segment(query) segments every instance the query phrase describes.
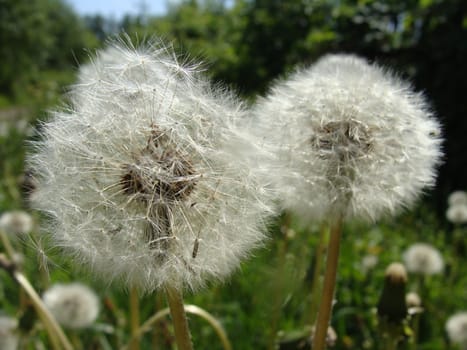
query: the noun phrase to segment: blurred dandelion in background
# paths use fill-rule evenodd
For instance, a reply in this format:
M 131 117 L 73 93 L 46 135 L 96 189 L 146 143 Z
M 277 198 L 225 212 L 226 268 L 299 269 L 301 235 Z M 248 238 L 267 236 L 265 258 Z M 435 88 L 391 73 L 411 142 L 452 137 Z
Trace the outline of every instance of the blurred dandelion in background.
M 415 273 L 423 275 L 433 275 L 442 273 L 444 268 L 444 261 L 442 256 L 440 252 L 433 246 L 429 244 L 425 243 L 415 243 L 408 247 L 408 248 L 403 254 L 403 260 L 408 272 Z
M 5 350 L 17 350 L 19 343 L 19 338 L 17 332 L 18 323 L 17 320 L 11 317 L 3 315 L 0 315 L 0 349 Z
M 446 212 L 446 218 L 454 224 L 462 224 L 467 222 L 467 193 L 463 191 L 456 191 L 451 193 L 448 199 L 448 208 Z
M 447 333 L 450 341 L 454 344 L 458 345 L 461 350 L 467 349 L 467 312 L 463 311 L 451 316 L 447 321 L 445 327 Z
M 32 231 L 34 222 L 32 216 L 26 212 L 18 210 L 19 211 L 8 211 L 3 213 L 0 217 L 0 228 L 7 233 L 14 234 L 24 234 L 28 233 Z
M 42 297 L 45 305 L 60 324 L 65 327 L 72 329 L 79 329 L 91 326 L 95 321 L 99 312 L 99 300 L 95 292 L 85 285 L 78 283 L 73 283 L 69 284 L 57 284 L 45 291 Z

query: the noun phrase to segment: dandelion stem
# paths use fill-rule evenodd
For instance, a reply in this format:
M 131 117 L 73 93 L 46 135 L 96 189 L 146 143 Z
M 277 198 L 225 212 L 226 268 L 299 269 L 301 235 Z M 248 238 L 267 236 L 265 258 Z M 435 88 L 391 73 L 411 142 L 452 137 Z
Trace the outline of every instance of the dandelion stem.
M 316 331 L 313 340 L 313 350 L 322 350 L 326 349 L 326 337 L 332 310 L 332 304 L 336 279 L 339 254 L 341 232 L 342 228 L 342 217 L 340 214 L 336 221 L 332 224 L 330 232 L 330 238 L 328 246 L 328 250 L 324 283 L 322 297 L 317 320 Z
M 131 329 L 131 333 L 132 339 L 130 343 L 130 350 L 139 350 L 140 346 L 139 341 L 139 337 L 135 337 L 138 331 L 139 327 L 140 317 L 139 306 L 139 297 L 137 289 L 133 286 L 130 290 L 130 309 Z
M 176 289 L 171 287 L 166 287 L 166 294 L 174 327 L 175 336 L 178 350 L 193 350 L 190 331 L 189 332 L 188 324 L 184 308 L 182 295 L 180 291 Z
M 9 258 L 13 259 L 15 254 L 15 251 L 12 246 L 11 243 L 6 234 L 3 230 L 0 229 L 0 237 L 1 241 L 6 253 Z
M 197 306 L 193 305 L 184 305 L 185 312 L 191 314 L 197 315 L 205 320 L 212 326 L 214 330 L 217 334 L 223 346 L 224 350 L 232 350 L 232 346 L 228 338 L 227 334 L 222 325 L 216 318 L 205 310 Z M 134 336 L 141 337 L 144 333 L 149 331 L 156 323 L 160 321 L 170 313 L 170 308 L 166 308 L 159 311 L 152 316 L 142 324 L 138 331 Z M 128 346 L 122 349 L 127 349 Z
M 73 347 L 69 341 L 61 328 L 56 321 L 52 315 L 43 303 L 40 297 L 35 290 L 28 280 L 21 272 L 15 270 L 11 273 L 13 277 L 17 282 L 26 292 L 33 303 L 38 313 L 48 330 L 51 339 L 54 344 L 54 348 L 56 349 L 73 350 Z M 61 345 L 61 346 L 55 342 L 57 336 Z
M 316 315 L 319 302 L 319 296 L 321 289 L 321 284 L 320 279 L 321 275 L 322 267 L 323 254 L 325 250 L 325 246 L 326 238 L 328 231 L 328 226 L 323 223 L 320 228 L 319 237 L 319 241 L 318 246 L 316 251 L 314 268 L 312 280 L 311 291 L 311 300 L 310 311 L 307 316 L 310 317 L 310 324 L 314 325 L 316 321 Z

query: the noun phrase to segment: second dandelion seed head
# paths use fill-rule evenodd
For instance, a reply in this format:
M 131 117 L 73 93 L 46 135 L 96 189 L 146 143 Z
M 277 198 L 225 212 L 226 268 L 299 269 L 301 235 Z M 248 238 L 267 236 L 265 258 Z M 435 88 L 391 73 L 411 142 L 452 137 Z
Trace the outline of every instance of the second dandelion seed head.
M 401 207 L 412 203 L 425 186 L 433 185 L 436 166 L 440 159 L 440 127 L 422 96 L 412 91 L 411 87 L 386 70 L 353 55 L 327 55 L 309 68 L 299 70 L 288 79 L 278 82 L 267 97 L 259 101 L 254 111 L 262 145 L 271 152 L 271 165 L 276 171 L 270 171 L 265 175 L 276 185 L 284 207 L 296 211 L 308 220 L 321 219 L 331 212 L 338 212 L 345 216 L 373 220 L 386 213 L 393 213 Z

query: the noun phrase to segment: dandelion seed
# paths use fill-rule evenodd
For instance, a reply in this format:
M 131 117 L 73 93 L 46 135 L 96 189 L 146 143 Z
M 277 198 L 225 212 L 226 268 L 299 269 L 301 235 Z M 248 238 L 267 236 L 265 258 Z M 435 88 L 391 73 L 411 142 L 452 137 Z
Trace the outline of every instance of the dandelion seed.
M 43 300 L 46 306 L 61 325 L 68 328 L 75 329 L 86 328 L 93 324 L 98 315 L 99 309 L 99 300 L 95 293 L 88 287 L 79 283 L 66 284 L 57 284 L 53 286 L 44 293 Z
M 455 314 L 448 319 L 445 326 L 446 331 L 451 342 L 458 345 L 463 349 L 467 349 L 467 312 L 463 311 Z
M 393 213 L 401 207 L 412 204 L 423 188 L 434 184 L 435 168 L 440 160 L 440 128 L 422 95 L 412 91 L 411 87 L 394 76 L 388 71 L 352 55 L 327 55 L 310 68 L 298 71 L 287 80 L 278 82 L 267 97 L 259 101 L 254 110 L 263 145 L 270 153 L 270 165 L 273 169 L 266 174 L 276 186 L 280 194 L 284 207 L 295 211 L 308 220 L 320 219 L 335 212 L 341 213 L 345 216 L 373 220 L 385 213 Z
M 6 316 L 0 316 L 0 349 L 5 350 L 17 350 L 19 342 L 19 338 L 16 332 L 18 324 L 16 319 Z
M 438 274 L 442 273 L 444 266 L 444 261 L 442 257 L 440 252 L 434 247 L 428 244 L 424 243 L 417 243 L 412 245 L 404 252 L 403 257 L 404 263 L 408 271 L 412 273 L 418 273 L 424 275 L 431 275 Z
M 50 228 L 57 244 L 72 253 L 79 265 L 85 264 L 107 279 L 123 281 L 125 285 L 147 291 L 166 286 L 198 288 L 209 279 L 223 279 L 238 266 L 241 259 L 262 242 L 264 219 L 272 211 L 266 186 L 239 150 L 251 149 L 247 136 L 238 127 L 246 112 L 233 94 L 210 86 L 200 75 L 196 67 L 183 66 L 177 62 L 170 50 L 159 44 L 136 49 L 114 42 L 109 48 L 97 55 L 92 64 L 79 73 L 79 83 L 71 91 L 71 106 L 66 110 L 54 113 L 52 120 L 43 127 L 43 140 L 37 144 L 37 152 L 29 161 L 39 181 L 33 200 L 37 207 L 50 215 L 54 221 Z
M 5 232 L 15 234 L 25 234 L 31 232 L 33 228 L 33 220 L 30 214 L 23 211 L 10 211 L 2 214 L 0 218 L 0 229 L 3 229 Z

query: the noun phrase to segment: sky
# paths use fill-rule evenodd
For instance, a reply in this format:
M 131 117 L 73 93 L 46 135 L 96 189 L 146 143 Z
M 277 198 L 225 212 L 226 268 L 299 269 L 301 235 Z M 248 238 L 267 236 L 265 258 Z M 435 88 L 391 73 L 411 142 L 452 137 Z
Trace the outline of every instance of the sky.
M 66 0 L 80 15 L 95 14 L 100 14 L 109 17 L 113 17 L 118 20 L 126 14 L 140 14 L 142 7 L 147 8 L 147 13 L 150 15 L 157 15 L 164 14 L 167 9 L 167 4 L 175 1 L 171 0 L 145 0 L 147 1 L 139 0 Z

